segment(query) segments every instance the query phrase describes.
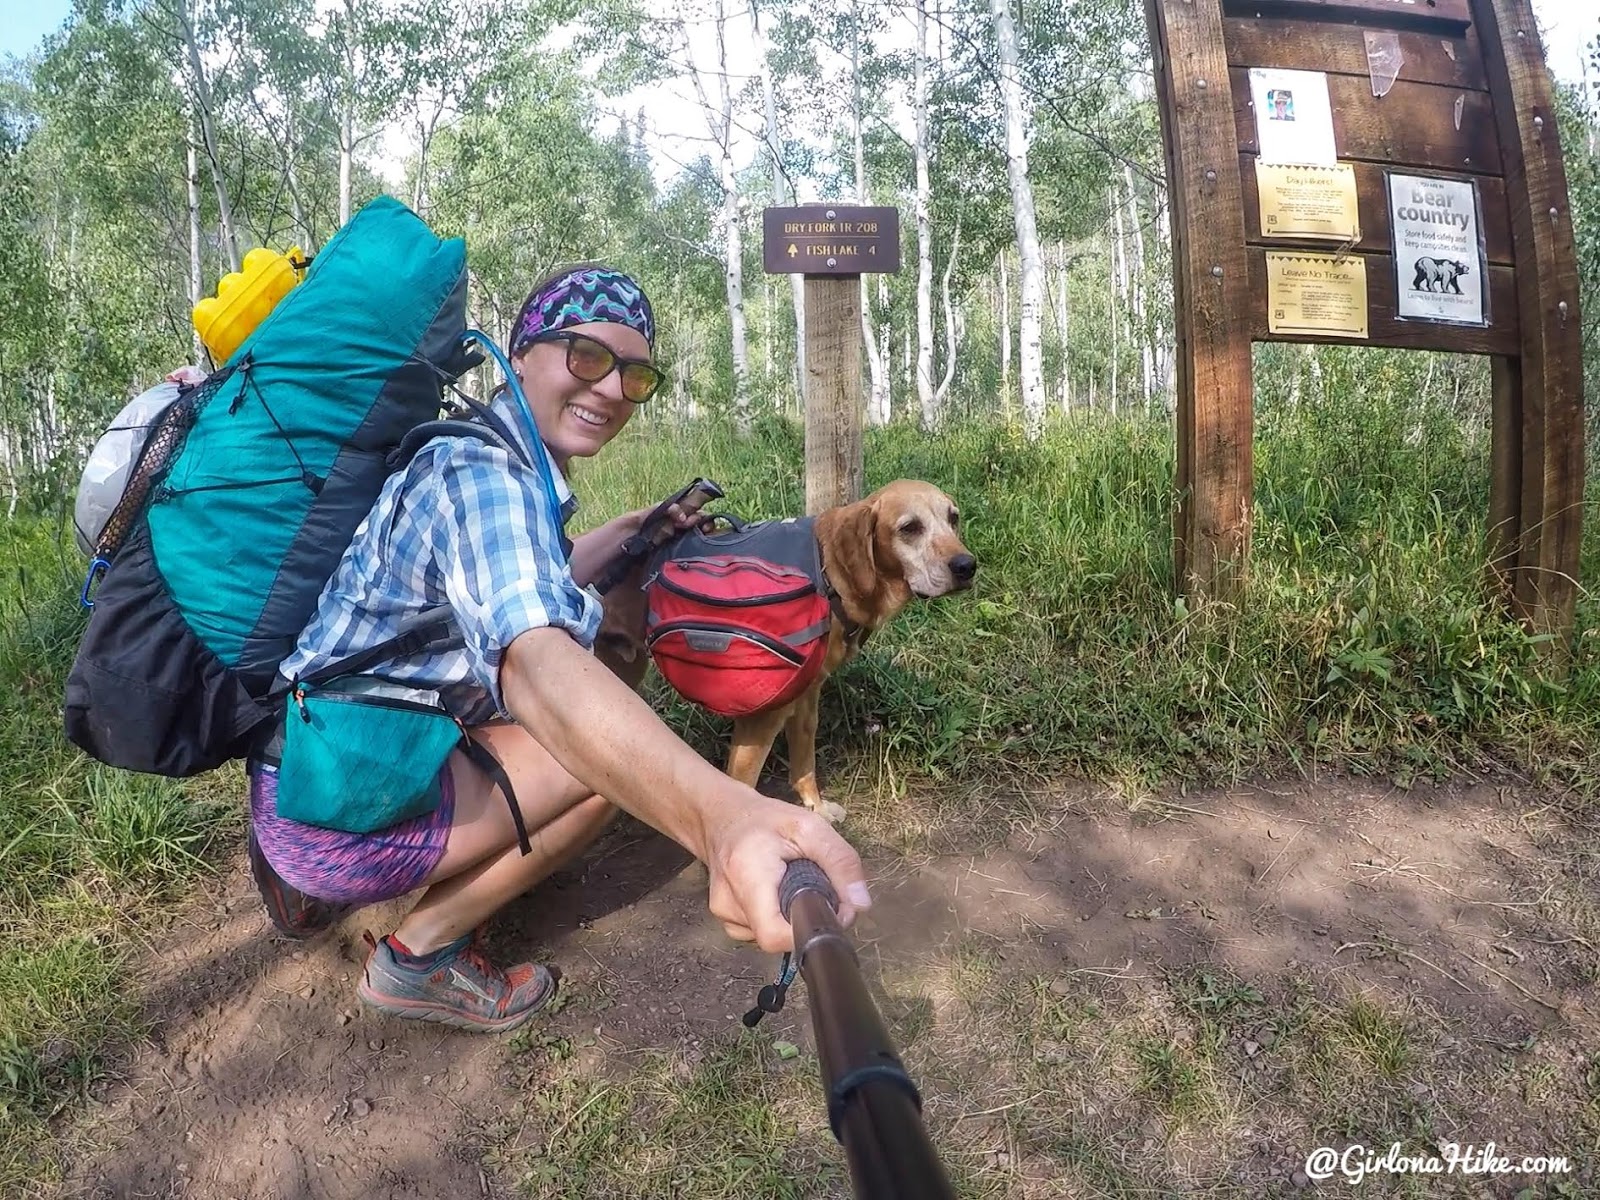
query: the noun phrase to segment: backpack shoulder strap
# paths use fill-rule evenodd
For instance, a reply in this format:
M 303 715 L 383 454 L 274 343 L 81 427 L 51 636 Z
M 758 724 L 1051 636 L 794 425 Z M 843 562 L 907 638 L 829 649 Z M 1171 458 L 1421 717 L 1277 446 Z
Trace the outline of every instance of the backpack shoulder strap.
M 523 451 L 521 445 L 500 416 L 489 407 L 459 392 L 459 397 L 472 412 L 475 419 L 492 430 L 525 465 L 531 469 L 534 465 Z
M 409 430 L 400 443 L 388 456 L 387 463 L 392 471 L 406 465 L 423 445 L 434 438 L 442 436 L 462 436 L 474 438 L 488 444 L 500 446 L 523 462 L 525 466 L 530 465 L 526 454 L 496 415 L 484 408 L 483 413 L 490 419 L 482 424 L 473 421 L 458 419 L 434 420 L 420 423 Z

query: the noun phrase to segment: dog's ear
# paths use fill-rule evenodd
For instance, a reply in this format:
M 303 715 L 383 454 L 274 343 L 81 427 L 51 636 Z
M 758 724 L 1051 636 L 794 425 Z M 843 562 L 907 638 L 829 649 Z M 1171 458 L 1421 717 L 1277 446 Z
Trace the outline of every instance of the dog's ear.
M 862 605 L 879 590 L 880 582 L 875 546 L 877 527 L 876 505 L 868 499 L 828 511 L 818 516 L 818 535 L 827 555 L 827 560 L 834 573 L 833 584 L 848 599 L 853 599 Z

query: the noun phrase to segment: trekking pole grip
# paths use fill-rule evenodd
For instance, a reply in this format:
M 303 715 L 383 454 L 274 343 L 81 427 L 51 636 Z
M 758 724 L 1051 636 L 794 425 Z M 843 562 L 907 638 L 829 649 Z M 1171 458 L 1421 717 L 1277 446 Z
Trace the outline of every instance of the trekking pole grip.
M 822 868 L 811 859 L 796 859 L 788 863 L 779 887 L 779 902 L 780 910 L 786 921 L 790 918 L 790 909 L 797 895 L 804 890 L 816 891 L 836 914 L 839 905 L 838 896 Z

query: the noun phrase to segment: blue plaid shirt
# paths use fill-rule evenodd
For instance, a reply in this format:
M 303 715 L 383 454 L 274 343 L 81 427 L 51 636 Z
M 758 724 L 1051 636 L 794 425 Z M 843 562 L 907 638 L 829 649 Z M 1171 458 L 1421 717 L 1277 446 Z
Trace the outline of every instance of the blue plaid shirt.
M 448 603 L 464 636 L 465 648 L 386 661 L 366 673 L 399 683 L 437 689 L 453 712 L 469 725 L 506 713 L 497 676 L 506 647 L 520 634 L 535 627 L 564 627 L 584 648 L 591 648 L 603 615 L 599 600 L 576 584 L 559 552 L 562 532 L 551 517 L 549 498 L 539 475 L 501 447 L 469 437 L 439 437 L 426 443 L 405 468 L 389 478 L 321 595 L 311 621 L 278 671 L 288 680 L 396 636 L 403 620 L 425 607 Z M 540 439 L 529 437 L 516 402 L 503 394 L 493 407 L 529 455 L 543 455 L 557 486 L 563 528 L 578 504 Z

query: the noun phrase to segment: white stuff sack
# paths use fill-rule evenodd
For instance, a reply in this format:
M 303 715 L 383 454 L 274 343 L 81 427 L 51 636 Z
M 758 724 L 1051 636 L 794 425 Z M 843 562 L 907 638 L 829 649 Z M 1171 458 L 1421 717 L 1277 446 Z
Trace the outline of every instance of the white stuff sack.
M 182 385 L 175 379 L 169 378 L 137 396 L 121 410 L 96 443 L 83 469 L 76 497 L 74 516 L 77 543 L 84 554 L 93 557 L 105 526 L 122 497 L 130 472 L 138 460 L 152 428 L 178 396 Z

